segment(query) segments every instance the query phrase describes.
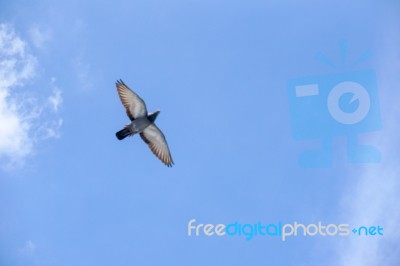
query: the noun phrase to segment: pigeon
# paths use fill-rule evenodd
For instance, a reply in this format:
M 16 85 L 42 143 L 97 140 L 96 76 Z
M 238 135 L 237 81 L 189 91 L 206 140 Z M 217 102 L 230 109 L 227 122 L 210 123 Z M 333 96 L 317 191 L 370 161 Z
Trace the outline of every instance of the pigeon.
M 116 133 L 116 136 L 120 141 L 128 136 L 132 136 L 139 133 L 144 142 L 148 145 L 153 154 L 159 158 L 166 166 L 171 167 L 174 163 L 167 143 L 164 135 L 154 122 L 160 112 L 159 109 L 152 113 L 148 113 L 145 102 L 121 80 L 116 81 L 116 87 L 121 101 L 126 110 L 127 115 L 132 122 Z

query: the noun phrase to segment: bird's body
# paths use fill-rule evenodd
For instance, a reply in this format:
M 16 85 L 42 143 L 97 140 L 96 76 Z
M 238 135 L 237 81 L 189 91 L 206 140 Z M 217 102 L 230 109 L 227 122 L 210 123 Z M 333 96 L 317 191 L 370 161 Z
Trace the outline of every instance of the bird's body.
M 141 132 L 151 124 L 154 123 L 150 121 L 147 116 L 144 117 L 140 117 L 131 122 L 131 123 L 129 126 L 130 131 L 134 134 L 136 133 L 140 133 Z
M 158 110 L 152 113 L 147 113 L 147 109 L 144 101 L 124 84 L 122 80 L 116 82 L 116 84 L 119 96 L 126 110 L 127 114 L 131 121 L 131 123 L 121 130 L 116 133 L 117 138 L 121 140 L 128 136 L 132 136 L 137 133 L 139 133 L 141 137 L 153 152 L 162 162 L 168 166 L 172 166 L 174 164 L 167 143 L 163 134 L 154 123 L 160 111 Z
M 121 140 L 127 136 L 132 135 L 132 136 L 137 133 L 140 133 L 146 128 L 153 123 L 154 123 L 155 119 L 159 112 L 158 110 L 157 112 L 147 115 L 148 116 L 139 117 L 131 122 L 129 125 L 125 126 L 125 128 L 120 131 L 116 133 L 119 140 Z

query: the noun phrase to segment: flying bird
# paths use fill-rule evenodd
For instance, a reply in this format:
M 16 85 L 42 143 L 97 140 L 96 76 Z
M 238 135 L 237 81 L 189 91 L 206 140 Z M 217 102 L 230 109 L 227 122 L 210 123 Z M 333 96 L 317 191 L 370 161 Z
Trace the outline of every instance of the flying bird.
M 159 109 L 152 113 L 148 113 L 145 102 L 121 80 L 116 82 L 117 90 L 121 101 L 126 110 L 127 115 L 132 122 L 116 133 L 116 136 L 120 141 L 128 136 L 132 136 L 137 133 L 139 133 L 144 142 L 148 145 L 152 152 L 156 156 L 166 165 L 171 168 L 174 163 L 169 148 L 164 135 L 154 122 L 160 112 Z

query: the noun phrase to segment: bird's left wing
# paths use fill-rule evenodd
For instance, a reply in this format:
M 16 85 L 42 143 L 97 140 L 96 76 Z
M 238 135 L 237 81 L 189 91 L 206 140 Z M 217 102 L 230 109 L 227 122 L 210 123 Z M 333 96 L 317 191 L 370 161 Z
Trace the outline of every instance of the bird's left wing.
M 147 109 L 144 101 L 135 93 L 121 80 L 120 80 L 116 82 L 116 85 L 120 99 L 126 110 L 127 114 L 131 121 L 139 117 L 148 115 L 147 114 Z
M 166 165 L 171 168 L 174 163 L 169 149 L 169 148 L 164 135 L 161 131 L 155 124 L 151 124 L 151 125 L 144 129 L 140 134 L 141 138 L 146 142 L 153 153 L 155 155 Z

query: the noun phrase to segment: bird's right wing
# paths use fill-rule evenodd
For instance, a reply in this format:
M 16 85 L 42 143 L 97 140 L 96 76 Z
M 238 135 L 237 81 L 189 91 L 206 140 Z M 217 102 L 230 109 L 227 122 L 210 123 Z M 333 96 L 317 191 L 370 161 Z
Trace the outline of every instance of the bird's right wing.
M 170 167 L 174 164 L 169 148 L 164 135 L 161 131 L 155 124 L 151 124 L 151 125 L 145 128 L 140 134 L 141 138 L 146 142 L 153 153 L 155 155 L 166 165 Z
M 147 109 L 145 104 L 143 100 L 135 93 L 121 80 L 120 80 L 116 82 L 116 85 L 120 99 L 126 110 L 128 116 L 131 120 L 132 121 L 137 118 L 142 116 L 146 116 L 147 114 Z

